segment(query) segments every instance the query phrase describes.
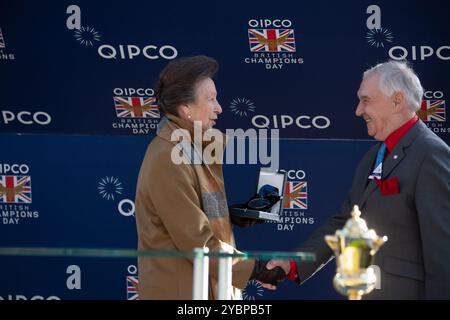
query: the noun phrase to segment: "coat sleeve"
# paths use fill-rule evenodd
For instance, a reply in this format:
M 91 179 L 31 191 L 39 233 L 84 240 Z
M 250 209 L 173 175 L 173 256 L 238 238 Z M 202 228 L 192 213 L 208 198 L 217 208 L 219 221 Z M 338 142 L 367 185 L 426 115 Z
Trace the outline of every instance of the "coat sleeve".
M 148 184 L 154 207 L 169 235 L 178 250 L 183 251 L 191 251 L 195 248 L 207 246 L 211 251 L 218 251 L 222 248 L 229 248 L 230 245 L 220 240 L 214 236 L 208 218 L 201 208 L 201 201 L 196 186 L 196 178 L 193 169 L 187 164 L 174 165 L 168 158 L 167 161 L 158 161 L 159 165 L 150 169 L 148 178 L 152 180 Z M 234 287 L 244 288 L 253 270 L 254 260 L 241 260 L 233 259 L 233 268 L 232 279 Z M 210 258 L 210 275 L 217 280 L 218 268 L 218 259 Z M 237 252 L 236 248 L 232 249 Z
M 449 270 L 450 266 L 450 150 L 447 146 L 440 146 L 427 154 L 421 167 L 418 177 L 415 200 L 420 228 L 423 252 L 425 271 L 426 298 L 431 299 L 450 299 L 450 274 Z

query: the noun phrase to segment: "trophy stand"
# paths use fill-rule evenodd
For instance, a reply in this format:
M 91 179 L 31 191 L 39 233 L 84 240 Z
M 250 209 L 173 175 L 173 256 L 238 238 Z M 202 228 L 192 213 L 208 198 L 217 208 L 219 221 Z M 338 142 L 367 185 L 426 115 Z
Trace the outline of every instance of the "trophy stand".
M 387 236 L 379 237 L 373 229 L 369 230 L 364 219 L 361 218 L 361 212 L 356 204 L 351 213 L 352 218 L 348 219 L 343 229 L 337 230 L 334 235 L 326 235 L 325 240 L 336 256 L 337 270 L 333 282 L 334 286 L 339 293 L 347 296 L 349 300 L 360 300 L 364 294 L 370 293 L 375 287 L 377 278 L 373 268 L 370 266 L 373 264 L 374 256 L 378 249 L 388 240 Z

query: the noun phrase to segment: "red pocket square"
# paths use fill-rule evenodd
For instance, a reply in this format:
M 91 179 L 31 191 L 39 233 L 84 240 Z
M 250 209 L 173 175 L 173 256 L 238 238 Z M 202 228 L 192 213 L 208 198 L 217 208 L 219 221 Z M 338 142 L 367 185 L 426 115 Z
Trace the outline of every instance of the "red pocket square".
M 378 187 L 382 196 L 398 194 L 399 192 L 398 177 L 393 177 L 395 178 L 382 180 L 374 179 L 374 180 Z

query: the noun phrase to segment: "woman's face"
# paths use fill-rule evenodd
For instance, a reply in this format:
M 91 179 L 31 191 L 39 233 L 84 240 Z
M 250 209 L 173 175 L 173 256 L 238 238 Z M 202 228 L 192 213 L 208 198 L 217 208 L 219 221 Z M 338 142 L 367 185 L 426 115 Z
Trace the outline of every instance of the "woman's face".
M 218 118 L 218 115 L 222 113 L 222 109 L 220 105 L 217 100 L 217 94 L 214 82 L 211 78 L 207 78 L 198 82 L 195 89 L 196 93 L 196 98 L 194 102 L 188 104 L 190 117 L 189 120 L 193 122 L 194 121 L 202 121 L 202 129 L 205 130 L 212 128 L 215 125 Z

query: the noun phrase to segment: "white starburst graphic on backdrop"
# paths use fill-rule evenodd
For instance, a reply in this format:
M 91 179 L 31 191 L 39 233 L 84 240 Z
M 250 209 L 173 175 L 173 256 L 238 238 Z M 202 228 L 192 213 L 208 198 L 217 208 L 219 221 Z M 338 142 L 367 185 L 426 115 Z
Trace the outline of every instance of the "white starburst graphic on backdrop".
M 382 28 L 369 30 L 366 35 L 367 42 L 372 46 L 376 46 L 377 48 L 382 47 L 384 47 L 384 42 L 393 42 L 394 37 L 393 36 L 392 31 L 391 33 L 388 29 L 380 27 Z
M 245 288 L 242 292 L 242 296 L 243 300 L 256 300 L 257 297 L 261 297 L 263 295 L 264 289 L 261 284 L 254 280 L 250 280 Z
M 114 200 L 114 197 L 116 194 L 121 195 L 123 189 L 122 184 L 117 178 L 113 177 L 107 177 L 109 176 L 100 179 L 98 186 L 99 194 L 105 199 L 110 200 Z
M 93 42 L 98 41 L 100 41 L 100 37 L 101 37 L 100 33 L 93 28 L 88 26 L 81 26 L 81 28 L 74 31 L 74 36 L 77 41 L 87 46 L 93 46 Z
M 249 112 L 255 112 L 256 107 L 253 102 L 248 99 L 244 98 L 238 98 L 232 100 L 229 107 L 233 113 L 233 114 L 241 116 L 247 116 Z

